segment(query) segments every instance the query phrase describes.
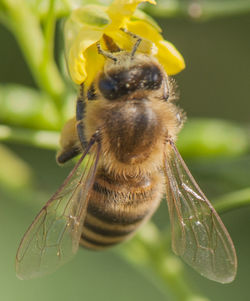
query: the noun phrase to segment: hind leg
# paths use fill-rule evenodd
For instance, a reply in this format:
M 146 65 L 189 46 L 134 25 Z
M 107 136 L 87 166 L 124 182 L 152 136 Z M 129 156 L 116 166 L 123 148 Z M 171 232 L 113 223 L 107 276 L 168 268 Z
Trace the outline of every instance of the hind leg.
M 82 152 L 81 148 L 77 134 L 76 122 L 76 118 L 73 118 L 68 121 L 67 122 L 64 126 L 61 133 L 60 142 L 61 148 L 57 154 L 56 159 L 58 164 L 63 164 L 65 163 L 76 156 Z

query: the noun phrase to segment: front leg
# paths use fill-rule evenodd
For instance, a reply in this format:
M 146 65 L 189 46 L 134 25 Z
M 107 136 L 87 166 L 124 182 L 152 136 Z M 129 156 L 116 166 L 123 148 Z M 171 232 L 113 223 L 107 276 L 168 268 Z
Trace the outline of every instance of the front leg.
M 80 87 L 80 91 L 77 99 L 76 108 L 76 117 L 69 120 L 65 125 L 61 133 L 60 143 L 61 149 L 57 155 L 57 163 L 61 164 L 65 163 L 81 153 L 83 149 L 85 149 L 87 142 L 85 138 L 84 131 L 84 125 L 83 121 L 85 113 L 85 104 L 83 88 L 84 90 L 83 83 Z
M 87 143 L 84 132 L 84 122 L 86 104 L 84 96 L 84 84 L 81 84 L 80 87 L 80 91 L 79 95 L 77 99 L 76 108 L 76 119 L 77 123 L 76 125 L 78 137 L 80 141 L 83 150 L 84 148 L 85 150 Z

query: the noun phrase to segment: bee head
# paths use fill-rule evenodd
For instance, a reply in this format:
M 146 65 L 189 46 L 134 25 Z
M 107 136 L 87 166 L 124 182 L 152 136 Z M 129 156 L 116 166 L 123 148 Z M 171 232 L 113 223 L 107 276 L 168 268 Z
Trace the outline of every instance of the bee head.
M 162 84 L 163 78 L 162 72 L 160 68 L 156 62 L 150 57 L 143 54 L 135 54 L 132 60 L 131 58 L 131 54 L 124 52 L 120 52 L 113 57 L 116 59 L 107 60 L 104 70 L 99 76 L 98 85 L 99 90 L 104 97 L 109 100 L 115 100 L 123 96 L 127 96 L 137 90 L 156 90 L 160 88 Z

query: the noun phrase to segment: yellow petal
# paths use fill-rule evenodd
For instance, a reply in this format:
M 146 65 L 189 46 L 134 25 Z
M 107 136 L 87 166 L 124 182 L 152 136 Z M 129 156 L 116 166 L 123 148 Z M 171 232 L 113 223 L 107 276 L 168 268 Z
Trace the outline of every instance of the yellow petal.
M 178 73 L 185 68 L 185 64 L 184 60 L 182 56 L 174 46 L 173 44 L 167 41 L 164 40 L 157 42 L 156 47 L 158 48 L 158 52 L 155 56 L 158 60 L 160 64 L 164 67 L 165 70 L 168 75 L 173 75 Z
M 103 56 L 98 53 L 96 45 L 92 45 L 85 51 L 86 65 L 85 63 L 87 76 L 84 84 L 87 90 L 92 83 L 97 74 L 103 69 L 103 67 L 105 59 Z
M 99 27 L 104 27 L 110 23 L 110 20 L 108 15 L 106 12 L 107 8 L 106 6 L 89 4 L 79 8 L 73 11 L 70 17 L 78 26 L 85 25 L 90 25 Z
M 141 20 L 146 22 L 156 29 L 159 33 L 160 32 L 162 31 L 160 27 L 154 19 L 143 11 L 138 9 L 136 9 L 134 15 L 133 13 L 133 17 L 132 15 L 130 19 L 132 21 Z
M 179 72 L 185 68 L 185 64 L 184 60 L 182 56 L 174 46 L 174 45 L 167 41 L 165 41 L 160 33 L 158 28 L 147 21 L 135 19 L 131 18 L 126 24 L 126 28 L 130 31 L 136 34 L 146 40 L 153 42 L 157 48 L 157 52 L 155 56 L 159 62 L 164 68 L 168 75 L 173 75 Z M 141 51 L 140 47 L 137 51 Z
M 144 39 L 146 39 L 152 41 L 153 43 L 157 43 L 158 41 L 163 40 L 163 38 L 157 29 L 147 22 L 146 22 L 143 20 L 134 20 L 136 21 L 131 20 L 126 23 L 126 28 L 131 32 L 135 34 L 136 34 Z
M 135 42 L 135 40 L 128 35 L 128 34 L 121 30 L 107 30 L 106 29 L 105 34 L 112 38 L 115 43 L 121 50 L 125 50 L 130 51 L 132 48 Z
M 64 38 L 65 42 L 66 54 L 71 49 L 72 45 L 75 41 L 80 31 L 88 29 L 99 30 L 103 30 L 104 27 L 108 25 L 110 21 L 108 16 L 105 11 L 107 9 L 105 6 L 93 5 L 87 5 L 77 9 L 73 11 L 70 16 L 65 23 L 64 30 Z
M 85 50 L 95 43 L 100 40 L 103 33 L 103 29 L 108 25 L 110 21 L 108 16 L 105 11 L 107 7 L 96 5 L 87 5 L 77 9 L 73 11 L 68 19 L 65 24 L 64 33 L 65 45 L 65 49 L 66 59 L 70 75 L 72 79 L 75 83 L 80 84 L 85 80 L 87 76 L 86 67 L 86 59 L 84 55 Z
M 73 51 L 72 49 L 69 53 L 69 55 L 67 61 L 68 68 L 71 78 L 76 84 L 80 84 L 85 80 L 87 75 L 86 73 L 86 69 L 85 67 L 86 61 L 84 57 L 81 58 L 81 60 L 77 57 Z
M 102 35 L 102 31 L 98 31 L 85 27 L 79 32 L 72 45 L 67 56 L 67 52 L 66 55 L 66 59 L 68 63 L 68 68 L 72 79 L 75 83 L 80 84 L 85 80 L 87 76 L 86 67 L 86 61 L 85 52 L 92 44 L 96 49 L 96 47 L 95 43 L 101 39 Z M 95 64 L 95 62 L 92 63 Z
M 110 28 L 118 28 L 123 27 L 126 22 L 130 16 L 132 16 L 135 11 L 137 6 L 141 3 L 144 2 L 148 2 L 152 4 L 156 4 L 154 0 L 114 0 L 111 4 L 106 11 L 112 21 L 111 25 L 110 23 Z

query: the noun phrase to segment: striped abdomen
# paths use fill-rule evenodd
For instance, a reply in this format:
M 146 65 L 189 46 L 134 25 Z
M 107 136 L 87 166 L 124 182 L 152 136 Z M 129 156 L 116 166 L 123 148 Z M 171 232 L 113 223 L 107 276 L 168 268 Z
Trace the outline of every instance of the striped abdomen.
M 126 239 L 134 233 L 142 223 L 148 219 L 154 212 L 158 205 L 162 195 L 162 178 L 160 174 L 156 173 L 151 176 L 145 176 L 142 178 L 114 178 L 102 170 L 98 172 L 95 180 L 89 201 L 81 239 L 81 245 L 94 250 L 103 249 L 119 243 Z

